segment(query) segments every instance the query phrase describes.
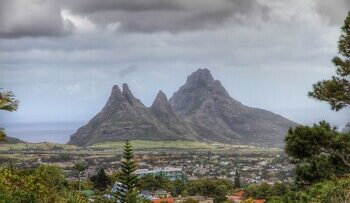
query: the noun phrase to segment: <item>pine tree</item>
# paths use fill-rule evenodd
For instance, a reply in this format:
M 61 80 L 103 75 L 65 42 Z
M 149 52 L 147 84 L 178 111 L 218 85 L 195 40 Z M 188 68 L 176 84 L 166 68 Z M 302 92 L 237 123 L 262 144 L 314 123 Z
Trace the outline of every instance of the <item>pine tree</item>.
M 107 188 L 110 184 L 110 179 L 106 174 L 104 169 L 102 168 L 100 168 L 99 172 L 95 175 L 91 177 L 91 181 L 93 182 L 95 188 L 99 190 L 103 190 L 107 189 Z
M 332 110 L 339 110 L 350 105 L 350 11 L 348 15 L 344 21 L 344 24 L 341 29 L 341 35 L 338 42 L 338 48 L 340 56 L 334 57 L 332 61 L 337 68 L 336 75 L 329 80 L 320 81 L 313 85 L 313 91 L 309 92 L 309 96 L 319 100 L 328 102 L 331 106 Z
M 123 159 L 121 162 L 121 170 L 117 181 L 121 183 L 121 188 L 118 190 L 116 195 L 118 200 L 122 203 L 131 203 L 135 201 L 133 200 L 137 198 L 138 194 L 137 190 L 138 184 L 138 178 L 134 173 L 136 169 L 136 164 L 134 161 L 134 157 L 132 148 L 131 143 L 127 140 L 124 146 Z
M 234 181 L 234 187 L 239 188 L 241 188 L 240 174 L 239 173 L 237 167 L 236 169 Z

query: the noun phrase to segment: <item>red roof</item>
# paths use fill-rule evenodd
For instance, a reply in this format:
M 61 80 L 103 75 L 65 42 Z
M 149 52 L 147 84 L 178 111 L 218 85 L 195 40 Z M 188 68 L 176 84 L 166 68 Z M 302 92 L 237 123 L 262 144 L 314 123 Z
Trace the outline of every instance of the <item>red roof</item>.
M 244 195 L 244 191 L 240 191 L 238 192 L 233 194 L 232 196 L 243 197 Z
M 168 197 L 169 198 L 155 199 L 152 200 L 151 199 L 152 203 L 164 203 L 162 202 L 170 203 L 174 203 L 174 198 Z
M 255 203 L 265 203 L 265 199 L 255 199 L 255 201 L 254 199 Z

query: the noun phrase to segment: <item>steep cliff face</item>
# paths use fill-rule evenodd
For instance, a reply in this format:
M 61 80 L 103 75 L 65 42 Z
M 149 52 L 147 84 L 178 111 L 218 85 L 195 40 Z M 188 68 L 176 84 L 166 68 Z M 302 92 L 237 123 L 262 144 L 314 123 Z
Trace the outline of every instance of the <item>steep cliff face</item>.
M 84 126 L 78 129 L 76 133 L 72 135 L 69 144 L 81 145 L 89 145 L 100 142 L 120 140 L 188 140 L 214 141 L 247 144 L 254 144 L 270 146 L 279 146 L 283 143 L 283 139 L 289 127 L 297 126 L 297 124 L 280 116 L 265 110 L 248 107 L 230 97 L 230 96 L 218 80 L 214 80 L 209 70 L 205 69 L 199 69 L 188 77 L 186 83 L 173 95 L 169 101 L 164 93 L 160 90 L 151 107 L 147 108 L 141 101 L 134 96 L 127 85 L 124 83 L 121 91 L 118 86 L 113 86 L 111 94 L 106 104 L 101 111 Z
M 273 146 L 277 146 L 282 145 L 284 137 L 289 127 L 297 126 L 297 124 L 280 116 L 265 110 L 244 106 L 239 102 L 230 97 L 225 88 L 221 85 L 220 81 L 214 79 L 208 69 L 199 69 L 188 77 L 186 83 L 171 97 L 170 102 L 172 108 L 179 117 L 192 125 L 203 138 L 211 140 L 248 144 L 257 144 Z
M 200 140 L 202 138 L 200 137 L 199 137 L 197 132 L 188 124 L 184 121 L 180 120 L 175 114 L 172 109 L 169 103 L 165 94 L 161 91 L 159 91 L 159 92 L 151 107 L 150 108 L 152 112 L 159 122 L 165 125 L 167 129 L 168 129 L 174 134 L 181 135 L 185 135 L 184 139 L 196 140 Z

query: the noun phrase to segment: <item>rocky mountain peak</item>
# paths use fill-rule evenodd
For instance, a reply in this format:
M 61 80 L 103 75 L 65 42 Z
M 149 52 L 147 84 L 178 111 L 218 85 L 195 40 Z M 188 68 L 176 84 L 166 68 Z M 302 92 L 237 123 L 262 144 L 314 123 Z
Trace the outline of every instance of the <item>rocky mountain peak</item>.
M 70 144 L 87 145 L 100 142 L 120 140 L 135 140 L 139 139 L 144 140 L 201 140 L 260 145 L 279 146 L 283 143 L 284 136 L 289 128 L 298 125 L 289 120 L 265 110 L 248 107 L 243 105 L 232 98 L 218 80 L 215 80 L 208 69 L 198 69 L 188 77 L 186 82 L 178 91 L 173 94 L 172 98 L 168 101 L 166 96 L 161 90 L 157 95 L 151 107 L 149 108 L 145 107 L 143 103 L 132 94 L 127 84 L 122 84 L 122 91 L 117 85 L 113 86 L 111 94 L 104 108 L 85 125 L 77 130 L 71 137 Z
M 117 95 L 122 93 L 118 85 L 115 85 L 112 87 L 111 96 L 113 95 Z
M 132 93 L 127 84 L 125 82 L 122 86 L 123 90 L 123 94 L 126 98 L 131 104 L 135 102 L 132 102 L 136 99 L 135 98 Z
M 195 88 L 208 86 L 214 82 L 214 79 L 209 70 L 205 68 L 206 69 L 199 69 L 193 73 L 189 76 L 188 75 L 187 81 L 185 85 L 186 86 L 190 88 Z
M 110 96 L 105 106 L 105 108 L 109 108 L 114 106 L 118 103 L 121 103 L 124 99 L 124 97 L 118 85 L 114 85 L 112 88 Z
M 153 104 L 156 103 L 167 103 L 168 101 L 167 102 L 167 98 L 165 94 L 165 93 L 160 90 L 157 95 Z
M 152 111 L 157 114 L 161 114 L 160 113 L 164 114 L 168 113 L 170 114 L 174 114 L 170 105 L 165 94 L 161 91 L 159 91 L 151 107 Z

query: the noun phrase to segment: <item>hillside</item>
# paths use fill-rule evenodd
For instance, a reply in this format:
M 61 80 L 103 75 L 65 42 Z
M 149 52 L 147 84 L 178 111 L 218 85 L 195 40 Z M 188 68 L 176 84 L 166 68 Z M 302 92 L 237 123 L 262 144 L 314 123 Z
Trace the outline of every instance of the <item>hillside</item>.
M 284 137 L 289 127 L 297 126 L 297 124 L 281 116 L 265 110 L 246 106 L 231 97 L 222 85 L 220 81 L 214 79 L 208 69 L 199 69 L 188 77 L 186 82 L 170 99 L 170 103 L 174 111 L 179 117 L 192 125 L 202 137 L 208 140 L 213 140 L 221 142 L 225 142 L 247 144 L 273 146 L 278 146 L 282 145 Z

